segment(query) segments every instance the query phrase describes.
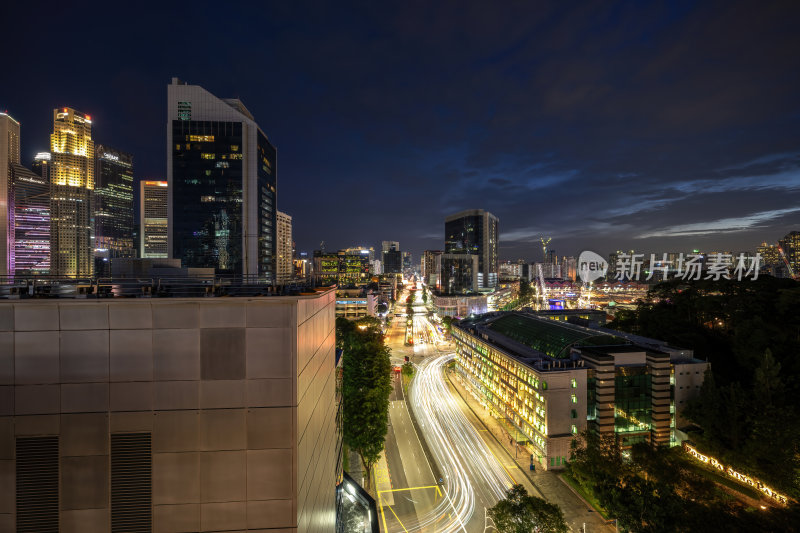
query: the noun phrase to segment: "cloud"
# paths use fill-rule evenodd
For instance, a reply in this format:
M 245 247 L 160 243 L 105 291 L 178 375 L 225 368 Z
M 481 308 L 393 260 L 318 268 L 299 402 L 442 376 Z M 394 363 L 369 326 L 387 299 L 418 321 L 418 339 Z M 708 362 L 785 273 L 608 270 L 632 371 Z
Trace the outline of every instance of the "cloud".
M 800 207 L 752 213 L 746 216 L 725 218 L 711 221 L 679 225 L 661 230 L 657 230 L 638 235 L 638 239 L 657 237 L 683 237 L 723 233 L 732 233 L 746 231 L 759 226 L 766 222 L 782 217 L 788 214 L 800 212 Z

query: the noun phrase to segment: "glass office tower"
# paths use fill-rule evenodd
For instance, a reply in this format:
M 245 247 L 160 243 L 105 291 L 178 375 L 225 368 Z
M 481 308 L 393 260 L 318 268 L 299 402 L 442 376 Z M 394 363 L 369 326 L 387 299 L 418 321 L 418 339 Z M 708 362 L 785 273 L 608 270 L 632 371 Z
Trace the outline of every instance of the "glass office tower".
M 98 144 L 95 151 L 95 187 L 93 205 L 93 217 L 95 256 L 95 269 L 97 275 L 110 275 L 110 265 L 105 260 L 120 257 L 136 257 L 133 241 L 134 210 L 133 197 L 133 159 L 132 155 Z
M 234 99 L 220 99 L 198 86 L 185 84 L 174 78 L 168 89 L 168 106 L 169 110 L 168 139 L 169 248 L 172 257 L 181 259 L 183 267 L 212 267 L 221 275 L 247 276 L 274 282 L 276 269 L 277 220 L 276 199 L 276 151 L 241 101 Z
M 498 247 L 499 241 L 498 218 L 489 212 L 482 210 L 467 210 L 448 216 L 445 221 L 445 254 L 461 254 L 476 255 L 478 259 L 477 285 L 482 289 L 496 287 L 499 267 L 498 260 Z

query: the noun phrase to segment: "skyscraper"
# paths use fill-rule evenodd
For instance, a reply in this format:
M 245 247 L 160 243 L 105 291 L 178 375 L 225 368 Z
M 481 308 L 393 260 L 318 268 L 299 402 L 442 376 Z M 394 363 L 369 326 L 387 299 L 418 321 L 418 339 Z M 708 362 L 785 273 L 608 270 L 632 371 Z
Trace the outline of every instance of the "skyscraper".
M 13 213 L 9 213 L 11 173 L 11 165 L 20 163 L 20 124 L 6 113 L 0 113 L 0 277 L 14 275 L 14 256 Z
M 71 108 L 61 108 L 53 110 L 54 130 L 51 136 L 50 198 L 51 210 L 51 274 L 64 277 L 88 277 L 93 275 L 93 246 L 91 240 L 91 226 L 90 207 L 94 185 L 94 143 L 91 137 L 91 118 Z
M 384 253 L 391 250 L 400 250 L 399 243 L 398 241 L 382 241 L 382 253 Z
M 499 267 L 498 262 L 498 226 L 499 222 L 497 217 L 485 210 L 478 209 L 464 211 L 448 216 L 445 220 L 445 254 L 463 254 L 476 255 L 478 259 L 477 283 L 479 288 L 491 288 L 497 285 Z
M 784 254 L 790 270 L 790 274 L 795 278 L 800 277 L 800 231 L 792 231 L 779 241 L 779 244 Z
M 140 182 L 140 243 L 139 258 L 168 258 L 168 183 L 164 181 L 145 180 Z
M 9 205 L 13 216 L 13 235 L 14 275 L 48 274 L 50 270 L 50 192 L 49 181 L 40 175 L 18 164 L 12 164 L 10 189 L 12 200 Z
M 49 183 L 50 179 L 51 154 L 48 152 L 38 152 L 36 155 L 32 164 L 31 169 Z
M 242 102 L 237 99 L 220 99 L 199 86 L 186 84 L 174 77 L 168 88 L 167 160 L 169 190 L 169 248 L 171 257 L 180 258 L 184 267 L 212 267 L 222 274 L 254 276 L 271 281 L 275 281 L 277 252 L 276 167 L 276 150 Z
M 292 240 L 292 217 L 285 213 L 278 211 L 277 216 L 277 283 L 282 284 L 291 281 L 294 269 L 293 265 Z
M 95 176 L 96 182 L 93 205 L 94 241 L 95 250 L 111 258 L 120 257 L 135 257 L 133 242 L 134 208 L 133 197 L 133 157 L 129 154 L 119 151 L 107 146 L 97 144 L 95 154 Z

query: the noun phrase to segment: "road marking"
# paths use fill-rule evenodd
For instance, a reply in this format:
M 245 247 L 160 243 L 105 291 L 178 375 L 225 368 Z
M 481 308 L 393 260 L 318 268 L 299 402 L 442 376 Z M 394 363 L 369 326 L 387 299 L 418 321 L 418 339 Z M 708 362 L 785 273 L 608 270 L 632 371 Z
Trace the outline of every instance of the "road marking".
M 382 502 L 381 495 L 380 497 L 380 492 L 378 492 L 378 502 L 380 506 L 380 509 L 384 527 L 384 531 L 388 531 L 388 529 L 386 523 L 384 508 Z M 376 489 L 377 487 L 377 481 L 375 480 L 374 469 L 373 471 L 373 481 L 375 484 Z
M 397 492 L 402 491 L 419 490 L 424 489 L 437 488 L 438 490 L 438 485 L 433 485 L 429 486 L 424 486 L 404 488 L 394 489 L 390 489 L 379 491 L 378 492 L 379 494 L 389 492 Z
M 400 525 L 405 532 L 406 533 L 408 533 L 408 531 L 400 520 L 398 516 L 394 511 L 391 506 L 389 507 L 388 507 L 397 520 Z

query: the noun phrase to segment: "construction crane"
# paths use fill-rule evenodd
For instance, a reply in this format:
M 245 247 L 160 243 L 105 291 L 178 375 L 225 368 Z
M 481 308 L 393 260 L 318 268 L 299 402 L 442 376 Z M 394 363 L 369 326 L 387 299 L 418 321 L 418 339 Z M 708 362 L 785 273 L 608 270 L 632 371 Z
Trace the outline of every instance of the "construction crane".
M 782 247 L 779 244 L 778 249 L 779 253 L 788 270 L 789 274 L 792 278 L 797 278 L 798 275 L 795 273 L 789 260 Z
M 540 239 L 542 244 L 543 256 L 543 262 L 547 262 L 547 247 L 550 242 L 551 242 L 552 238 L 553 237 L 549 237 L 545 238 L 543 235 Z

